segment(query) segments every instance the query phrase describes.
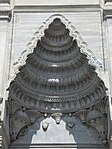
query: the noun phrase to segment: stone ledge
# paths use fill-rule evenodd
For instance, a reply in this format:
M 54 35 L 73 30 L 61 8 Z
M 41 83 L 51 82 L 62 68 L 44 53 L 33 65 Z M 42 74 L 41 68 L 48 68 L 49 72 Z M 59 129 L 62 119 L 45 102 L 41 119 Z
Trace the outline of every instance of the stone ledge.
M 0 4 L 0 21 L 2 19 L 6 19 L 10 20 L 11 16 L 12 11 L 11 13 L 11 8 L 9 4 Z
M 104 9 L 103 13 L 104 19 L 111 18 L 112 18 L 112 9 Z
M 103 13 L 104 19 L 108 18 L 112 18 L 112 2 L 107 2 L 104 6 Z
M 108 3 L 112 2 L 112 0 L 103 0 L 106 2 L 104 3 Z
M 46 11 L 57 11 L 55 10 L 62 11 L 79 11 L 79 8 L 81 12 L 83 8 L 84 9 L 92 9 L 92 8 L 96 9 L 101 8 L 102 2 L 102 0 L 101 1 L 97 0 L 75 0 L 75 3 L 74 0 L 63 0 L 59 1 L 61 0 L 53 1 L 55 0 L 50 0 L 47 2 L 44 0 L 31 0 L 33 1 L 27 0 L 28 1 L 24 0 L 15 0 L 13 8 L 15 12 L 15 8 L 17 12 L 18 11 L 24 11 L 22 12 L 29 11 L 42 11 L 46 9 Z M 69 9 L 70 8 L 72 9 Z M 68 9 L 70 10 L 67 10 Z
M 10 0 L 0 0 L 0 3 L 10 3 Z
M 75 143 L 70 144 L 66 144 L 62 143 L 64 144 L 36 144 L 28 145 L 24 144 L 18 145 L 19 144 L 12 145 L 11 144 L 10 149 L 21 149 L 25 148 L 23 149 L 27 148 L 32 149 L 33 148 L 38 149 L 36 148 L 41 149 L 46 149 L 44 148 L 49 149 L 47 148 L 55 149 L 53 148 L 58 149 L 66 149 L 64 148 L 69 149 L 71 148 L 78 149 L 76 148 L 81 149 L 85 148 L 88 149 L 92 149 L 90 148 L 96 149 L 100 149 L 98 148 L 103 149 L 108 149 L 108 146 L 107 145 L 97 144 L 73 144 Z
M 53 1 L 55 0 L 50 0 L 46 2 L 45 0 L 31 0 L 33 1 L 29 0 L 15 0 L 15 6 L 19 6 L 17 5 L 22 6 L 26 6 L 24 5 L 31 6 L 35 5 L 33 6 L 37 5 L 36 6 L 42 5 L 46 6 L 44 5 L 95 5 L 100 3 L 99 0 L 90 0 L 92 1 L 88 0 L 75 0 L 75 3 L 74 0 L 63 0 L 59 1 L 61 0 Z
M 28 12 L 26 13 L 31 12 L 54 12 L 52 13 L 57 12 L 78 12 L 89 11 L 91 12 L 100 11 L 101 9 L 99 5 L 93 5 L 95 6 L 90 5 L 86 6 L 88 5 L 83 6 L 85 5 L 80 6 L 80 5 L 73 6 L 69 5 L 68 6 L 66 5 L 60 6 L 62 5 L 57 6 L 59 5 L 52 6 L 49 5 L 45 6 L 15 6 L 13 10 L 15 12 L 19 12 L 23 13 L 26 12 L 24 13 Z

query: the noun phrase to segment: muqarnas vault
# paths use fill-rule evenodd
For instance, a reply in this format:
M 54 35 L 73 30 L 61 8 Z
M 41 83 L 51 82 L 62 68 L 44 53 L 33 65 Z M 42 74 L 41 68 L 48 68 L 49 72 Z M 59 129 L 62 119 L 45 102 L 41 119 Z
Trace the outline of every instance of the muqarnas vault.
M 66 125 L 66 129 L 71 132 L 75 139 L 79 133 L 76 133 L 75 127 L 76 127 L 75 123 L 79 122 L 79 128 L 83 126 L 85 128 L 89 131 L 94 131 L 97 142 L 103 143 L 107 143 L 107 111 L 106 113 L 107 101 L 106 88 L 103 81 L 100 79 L 95 71 L 95 68 L 88 63 L 88 60 L 86 55 L 80 52 L 80 49 L 77 44 L 77 41 L 72 38 L 69 34 L 69 31 L 61 21 L 58 17 L 49 25 L 49 28 L 45 30 L 44 36 L 37 42 L 37 46 L 34 48 L 34 52 L 28 55 L 25 65 L 20 68 L 19 72 L 11 83 L 9 89 L 9 97 L 8 106 L 10 125 L 10 136 L 11 142 L 14 142 L 22 137 L 27 134 L 30 129 L 30 126 L 34 125 L 42 116 L 44 120 L 45 119 L 51 117 L 55 121 L 57 126 L 60 126 L 61 121 L 65 121 Z M 43 123 L 42 128 L 45 133 L 47 133 L 49 127 L 48 123 Z M 95 143 L 90 141 L 89 143 Z M 89 134 L 88 138 L 91 137 Z

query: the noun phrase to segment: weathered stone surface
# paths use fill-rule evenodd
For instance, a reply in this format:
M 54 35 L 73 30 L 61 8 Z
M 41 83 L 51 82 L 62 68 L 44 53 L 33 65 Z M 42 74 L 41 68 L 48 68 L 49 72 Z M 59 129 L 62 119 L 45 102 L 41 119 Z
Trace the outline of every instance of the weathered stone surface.
M 70 1 L 64 0 L 58 1 L 60 0 L 56 1 L 50 0 L 47 2 L 43 0 L 37 0 L 39 1 L 35 0 L 30 1 L 30 0 L 29 1 L 25 0 L 15 0 L 15 5 L 17 6 L 18 5 L 22 5 L 20 6 L 24 5 L 28 5 L 26 6 L 31 5 L 94 5 L 99 4 L 99 0 L 90 0 L 92 1 L 86 0 L 76 0 L 74 3 L 74 0 L 68 0 Z

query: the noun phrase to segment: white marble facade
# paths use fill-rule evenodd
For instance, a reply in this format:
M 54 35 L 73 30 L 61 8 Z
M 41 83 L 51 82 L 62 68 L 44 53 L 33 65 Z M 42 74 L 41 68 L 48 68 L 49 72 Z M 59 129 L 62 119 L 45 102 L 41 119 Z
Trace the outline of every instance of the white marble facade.
M 110 149 L 112 148 L 112 123 L 111 125 L 112 119 L 112 104 L 111 106 L 112 91 L 111 87 L 112 81 L 112 50 L 111 52 L 112 46 L 112 2 L 104 0 L 75 0 L 77 1 L 71 0 L 59 0 L 55 1 L 53 0 L 49 0 L 46 4 L 46 0 L 0 0 L 0 114 L 1 118 L 0 125 L 0 144 L 2 149 L 8 149 L 10 144 L 9 133 L 8 117 L 7 108 L 6 104 L 7 102 L 8 91 L 6 91 L 11 80 L 13 79 L 15 71 L 15 65 L 19 60 L 24 51 L 27 50 L 28 44 L 31 40 L 35 33 L 41 25 L 41 24 L 47 20 L 50 16 L 58 14 L 62 15 L 68 19 L 73 24 L 76 29 L 80 34 L 82 38 L 87 44 L 86 46 L 93 52 L 96 59 L 101 63 L 102 67 L 101 69 L 97 69 L 98 74 L 102 78 L 106 85 L 108 89 L 107 93 L 109 98 L 108 115 L 109 124 L 108 125 L 108 140 Z M 35 142 L 36 134 L 33 141 Z M 16 149 L 18 147 L 11 147 Z

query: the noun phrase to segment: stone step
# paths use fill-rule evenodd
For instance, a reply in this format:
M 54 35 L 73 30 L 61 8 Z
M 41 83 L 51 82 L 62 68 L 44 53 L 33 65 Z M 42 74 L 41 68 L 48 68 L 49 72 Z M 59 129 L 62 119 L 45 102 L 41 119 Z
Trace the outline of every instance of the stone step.
M 73 144 L 34 144 L 30 145 L 24 144 L 20 144 L 10 145 L 10 149 L 72 149 L 70 148 L 75 149 L 109 149 L 108 146 L 109 145 L 97 144 L 75 144 L 71 143 Z

